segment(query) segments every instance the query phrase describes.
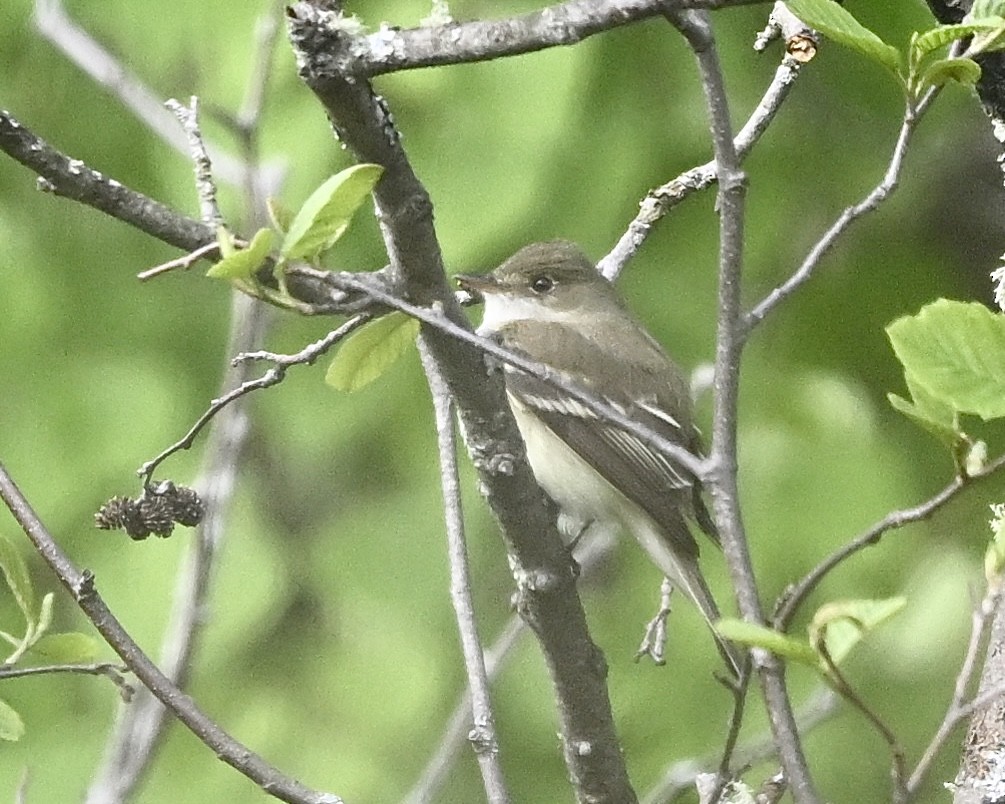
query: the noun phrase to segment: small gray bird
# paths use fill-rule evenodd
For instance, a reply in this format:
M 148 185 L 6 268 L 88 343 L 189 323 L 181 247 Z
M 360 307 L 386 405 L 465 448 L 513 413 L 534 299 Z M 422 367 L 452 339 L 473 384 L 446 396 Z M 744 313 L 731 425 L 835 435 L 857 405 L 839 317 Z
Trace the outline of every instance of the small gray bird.
M 692 423 L 692 405 L 687 381 L 660 346 L 628 310 L 614 288 L 574 243 L 559 240 L 526 246 L 489 274 L 456 276 L 458 285 L 484 300 L 484 316 L 479 332 L 512 350 L 555 369 L 633 419 L 698 455 L 702 449 L 700 435 Z M 623 428 L 602 419 L 578 401 L 544 381 L 506 365 L 505 380 L 509 402 L 527 448 L 527 457 L 539 484 L 580 529 L 596 522 L 629 530 L 659 570 L 694 602 L 713 630 L 719 649 L 734 674 L 739 674 L 740 661 L 736 648 L 715 634 L 714 625 L 720 614 L 699 568 L 699 548 L 686 520 L 693 518 L 718 546 L 718 535 L 700 495 L 698 483 L 663 454 Z

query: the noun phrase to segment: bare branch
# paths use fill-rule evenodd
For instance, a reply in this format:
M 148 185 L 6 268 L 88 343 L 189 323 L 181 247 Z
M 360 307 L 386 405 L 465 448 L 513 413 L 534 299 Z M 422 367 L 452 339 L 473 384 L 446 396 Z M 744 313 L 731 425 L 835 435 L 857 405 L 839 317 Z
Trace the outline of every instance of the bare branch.
M 77 568 L 60 548 L 5 469 L 0 464 L 0 496 L 38 552 L 107 642 L 142 683 L 183 723 L 222 760 L 256 783 L 272 796 L 291 804 L 340 804 L 342 800 L 333 794 L 317 792 L 284 775 L 226 732 L 200 709 L 193 700 L 169 680 L 146 655 L 123 628 L 96 591 L 93 575 Z
M 731 126 L 724 81 L 707 12 L 667 13 L 668 18 L 680 31 L 695 53 L 707 105 L 718 177 L 718 207 L 720 220 L 719 287 L 712 436 L 707 487 L 712 494 L 716 520 L 742 618 L 762 625 L 764 621 L 740 508 L 737 480 L 737 418 L 740 360 L 743 346 L 740 280 L 743 252 L 745 178 L 740 169 Z M 760 680 L 781 761 L 795 801 L 800 804 L 818 801 L 802 748 L 780 660 L 770 652 L 754 648 L 751 655 Z
M 441 737 L 438 747 L 408 794 L 403 800 L 407 804 L 422 804 L 436 799 L 438 793 L 444 784 L 467 738 L 471 707 L 470 690 L 465 690 L 458 700 Z M 511 656 L 520 636 L 525 633 L 526 624 L 518 615 L 510 618 L 485 654 L 486 675 L 491 681 L 500 674 L 507 659 Z M 597 538 L 584 540 L 581 546 L 577 545 L 576 558 L 584 578 L 588 578 L 597 564 L 609 554 L 615 544 L 614 533 L 604 532 Z
M 489 684 L 483 651 L 476 624 L 460 494 L 453 406 L 444 376 L 420 339 L 419 347 L 434 403 L 442 490 L 443 494 L 451 580 L 451 597 L 457 620 L 471 700 L 471 712 L 474 725 L 468 735 L 478 760 L 487 801 L 491 804 L 506 804 L 510 801 L 498 754 L 499 749 L 489 690 Z
M 862 201 L 845 209 L 838 218 L 811 249 L 795 272 L 745 315 L 743 321 L 745 337 L 773 310 L 806 283 L 811 277 L 822 259 L 833 247 L 841 235 L 855 222 L 867 214 L 876 210 L 897 188 L 911 138 L 925 112 L 940 91 L 938 87 L 930 89 L 914 107 L 907 105 L 901 127 L 891 157 L 882 180 Z
M 661 0 L 571 0 L 544 9 L 505 19 L 458 22 L 401 30 L 384 25 L 375 33 L 354 35 L 345 30 L 351 26 L 346 22 L 331 55 L 335 60 L 334 68 L 343 75 L 369 77 L 402 70 L 481 61 L 531 52 L 555 46 L 575 44 L 594 34 L 660 14 Z
M 235 364 L 253 360 L 267 360 L 273 362 L 273 367 L 259 378 L 244 381 L 237 387 L 212 401 L 209 407 L 196 421 L 182 438 L 142 465 L 137 471 L 147 485 L 150 481 L 156 468 L 171 455 L 190 448 L 201 431 L 220 412 L 239 399 L 254 391 L 274 386 L 284 380 L 287 369 L 294 365 L 311 364 L 338 342 L 370 320 L 370 316 L 362 314 L 350 319 L 318 341 L 291 355 L 281 355 L 265 352 L 239 353 L 234 359 Z
M 983 699 L 984 706 L 1003 692 L 1000 684 L 984 690 L 973 701 L 967 702 L 968 691 L 978 668 L 978 659 L 981 645 L 985 643 L 1001 605 L 1003 591 L 999 583 L 992 585 L 971 614 L 971 633 L 963 660 L 955 682 L 953 695 L 943 719 L 903 788 L 896 804 L 905 804 L 916 796 L 938 754 L 958 726 L 978 708 L 978 702 Z M 968 763 L 966 754 L 979 754 L 981 746 L 968 740 L 965 750 L 965 756 L 961 768 L 961 777 Z M 1000 750 L 1000 740 L 994 740 L 996 751 Z M 989 663 L 993 646 L 989 645 Z M 978 767 L 981 763 L 979 759 L 974 765 Z M 957 783 L 964 782 L 958 776 Z
M 200 207 L 200 216 L 203 222 L 215 229 L 223 224 L 224 218 L 220 211 L 217 199 L 217 194 L 212 165 L 201 131 L 198 118 L 198 98 L 192 95 L 188 107 L 173 98 L 165 102 L 165 106 L 171 110 L 181 124 L 189 146 L 190 157 L 194 165 L 195 181 Z
M 98 84 L 104 86 L 156 136 L 185 157 L 189 152 L 187 137 L 179 131 L 173 117 L 163 108 L 163 98 L 132 73 L 88 32 L 75 23 L 66 12 L 61 0 L 35 0 L 34 23 L 40 34 L 58 48 L 74 63 Z M 244 164 L 225 153 L 214 149 L 213 156 L 218 179 L 230 185 L 241 186 L 246 169 Z M 259 181 L 268 187 L 278 186 L 284 169 L 277 164 L 259 172 Z
M 0 680 L 46 674 L 78 674 L 102 676 L 112 681 L 118 689 L 122 700 L 128 704 L 136 691 L 122 675 L 129 668 L 107 662 L 92 663 L 58 664 L 26 667 L 7 665 L 0 665 Z
M 693 193 L 705 189 L 715 183 L 717 176 L 715 159 L 682 173 L 671 181 L 649 192 L 640 203 L 640 210 L 611 252 L 598 262 L 598 270 L 607 278 L 612 280 L 618 276 L 625 265 L 639 250 L 656 223 Z M 788 55 L 777 68 L 771 83 L 745 124 L 735 137 L 734 146 L 739 160 L 744 158 L 768 128 L 798 77 L 802 63 Z
M 693 789 L 697 777 L 716 767 L 719 758 L 715 753 L 704 757 L 684 760 L 675 763 L 668 768 L 659 784 L 649 791 L 643 799 L 643 804 L 657 804 L 674 800 L 684 793 Z M 810 695 L 797 712 L 796 717 L 801 733 L 806 735 L 837 713 L 841 698 L 829 688 L 821 687 Z M 734 764 L 739 767 L 754 765 L 777 757 L 778 752 L 772 736 L 769 732 L 754 735 L 738 744 L 734 753 Z
M 186 251 L 192 251 L 215 241 L 215 233 L 211 228 L 119 183 L 88 167 L 82 162 L 64 155 L 27 129 L 5 110 L 0 110 L 0 149 L 43 178 L 42 189 L 93 207 L 154 237 Z
M 838 549 L 810 571 L 807 575 L 794 585 L 786 589 L 779 602 L 772 617 L 773 627 L 781 631 L 787 629 L 798 609 L 807 597 L 828 574 L 847 559 L 864 548 L 878 543 L 886 532 L 899 528 L 907 524 L 927 519 L 951 500 L 965 487 L 972 482 L 998 472 L 1005 464 L 1005 454 L 984 466 L 981 470 L 968 477 L 957 476 L 944 488 L 927 500 L 913 507 L 891 512 L 847 544 Z
M 438 792 L 445 783 L 468 737 L 471 722 L 472 702 L 470 690 L 465 689 L 449 718 L 437 748 L 410 791 L 403 799 L 404 804 L 424 804 L 435 799 Z M 491 680 L 499 674 L 506 658 L 510 657 L 519 637 L 526 632 L 526 624 L 517 616 L 513 616 L 507 622 L 499 636 L 485 653 L 485 666 L 487 678 Z

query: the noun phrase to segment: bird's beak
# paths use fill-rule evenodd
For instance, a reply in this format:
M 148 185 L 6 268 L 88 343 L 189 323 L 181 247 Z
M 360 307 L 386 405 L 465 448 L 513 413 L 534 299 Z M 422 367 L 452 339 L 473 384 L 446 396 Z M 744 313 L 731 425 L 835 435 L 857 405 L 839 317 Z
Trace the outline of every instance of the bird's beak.
M 491 293 L 498 290 L 498 282 L 491 274 L 475 275 L 467 275 L 461 274 L 454 277 L 455 280 L 460 288 L 470 293 L 474 297 L 479 300 L 483 298 L 485 293 Z

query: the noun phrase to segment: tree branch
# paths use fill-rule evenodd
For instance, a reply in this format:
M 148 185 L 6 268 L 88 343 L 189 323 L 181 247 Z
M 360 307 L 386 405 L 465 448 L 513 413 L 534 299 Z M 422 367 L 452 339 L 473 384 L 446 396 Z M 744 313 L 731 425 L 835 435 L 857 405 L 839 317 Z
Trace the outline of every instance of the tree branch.
M 651 232 L 656 223 L 693 193 L 707 188 L 717 181 L 716 162 L 712 160 L 702 165 L 694 167 L 648 193 L 640 203 L 640 210 L 612 250 L 598 264 L 598 270 L 610 281 L 618 276 L 626 263 L 636 254 Z M 733 144 L 739 160 L 744 158 L 768 128 L 798 77 L 802 62 L 787 55 L 777 69 L 771 83 L 745 124 L 737 134 Z
M 476 625 L 460 494 L 453 406 L 448 387 L 439 366 L 420 340 L 419 348 L 434 403 L 439 459 L 451 577 L 450 593 L 457 620 L 470 694 L 473 727 L 467 734 L 477 757 L 487 801 L 491 804 L 507 804 L 510 800 L 498 755 L 499 749 L 491 703 L 485 658 Z
M 555 511 L 535 482 L 507 403 L 500 373 L 488 372 L 480 352 L 428 325 L 422 329 L 423 344 L 442 371 L 461 418 L 467 445 L 491 509 L 500 523 L 518 586 L 518 608 L 539 638 L 553 682 L 558 705 L 565 760 L 577 797 L 582 801 L 635 802 L 618 742 L 606 686 L 606 662 L 588 634 L 585 615 L 575 587 L 575 576 L 557 530 Z M 422 306 L 436 305 L 448 319 L 462 327 L 470 327 L 446 284 L 441 255 L 432 224 L 431 201 L 406 158 L 384 100 L 375 94 L 369 84 L 337 68 L 352 56 L 343 52 L 343 35 L 333 24 L 332 5 L 298 2 L 289 9 L 289 29 L 301 76 L 322 102 L 341 140 L 363 160 L 383 165 L 384 173 L 374 192 L 375 206 L 390 261 L 389 278 L 407 299 Z
M 708 12 L 667 13 L 669 20 L 678 28 L 695 53 L 707 106 L 718 177 L 718 207 L 720 219 L 719 288 L 712 436 L 708 482 L 725 555 L 742 617 L 749 622 L 763 624 L 764 620 L 739 503 L 737 448 L 737 426 L 740 362 L 742 350 L 741 274 L 743 249 L 745 179 L 734 144 L 726 93 Z M 780 758 L 796 804 L 817 801 L 786 687 L 782 662 L 770 652 L 754 648 L 751 655 L 758 672 Z
M 227 733 L 202 711 L 191 698 L 170 681 L 139 647 L 110 611 L 96 591 L 93 575 L 76 567 L 56 543 L 4 467 L 0 463 L 0 496 L 36 549 L 107 642 L 142 683 L 184 724 L 223 761 L 256 783 L 267 793 L 290 804 L 341 804 L 341 799 L 332 794 L 315 791 L 284 775 Z
M 893 511 L 822 561 L 797 583 L 787 588 L 783 593 L 772 617 L 772 626 L 778 630 L 786 631 L 799 608 L 810 594 L 829 573 L 850 557 L 866 547 L 877 544 L 887 532 L 930 517 L 950 501 L 963 489 L 973 482 L 995 473 L 1005 467 L 1005 454 L 986 465 L 979 471 L 967 477 L 957 475 L 948 485 L 927 500 L 913 507 Z

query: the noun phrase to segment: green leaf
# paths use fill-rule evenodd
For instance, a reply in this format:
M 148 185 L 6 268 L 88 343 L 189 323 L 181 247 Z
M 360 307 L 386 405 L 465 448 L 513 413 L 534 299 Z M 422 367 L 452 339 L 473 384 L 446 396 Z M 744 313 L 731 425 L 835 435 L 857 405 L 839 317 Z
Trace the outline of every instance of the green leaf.
M 92 662 L 100 655 L 102 643 L 93 637 L 79 632 L 44 634 L 32 647 L 30 652 L 34 656 L 42 658 L 51 663 L 67 664 Z
M 999 17 L 1005 17 L 1005 0 L 974 0 L 971 6 L 971 9 L 964 18 L 964 22 L 969 22 L 976 19 L 998 16 Z
M 326 375 L 326 382 L 340 391 L 356 391 L 366 386 L 386 371 L 414 341 L 419 331 L 419 322 L 396 310 L 370 323 L 355 332 L 343 343 L 331 364 Z
M 920 80 L 923 85 L 940 86 L 952 81 L 965 85 L 974 85 L 980 79 L 982 72 L 980 66 L 970 58 L 948 58 L 934 61 L 926 67 L 921 76 Z
M 930 433 L 952 450 L 956 450 L 969 441 L 965 433 L 960 429 L 957 411 L 950 405 L 931 394 L 910 375 L 906 373 L 905 378 L 911 397 L 911 402 L 895 394 L 888 394 L 888 399 L 894 409 L 911 419 L 919 426 Z
M 941 422 L 931 419 L 915 404 L 894 393 L 887 393 L 887 399 L 893 408 L 910 419 L 921 428 L 932 434 L 941 442 L 951 447 L 956 443 L 957 433 L 954 429 L 945 427 Z
M 969 55 L 974 55 L 996 51 L 1005 48 L 1005 19 L 1000 16 L 994 16 L 972 21 L 982 26 L 982 30 L 974 34 L 967 51 Z
M 899 51 L 885 42 L 873 32 L 863 26 L 848 12 L 833 0 L 787 0 L 786 5 L 799 19 L 837 43 L 847 46 L 878 62 L 895 73 L 899 71 L 901 60 Z
M 22 612 L 30 632 L 38 621 L 38 612 L 32 584 L 28 570 L 23 558 L 12 542 L 0 532 L 0 568 L 18 606 Z
M 1005 318 L 978 303 L 965 303 L 941 299 L 923 308 L 917 315 L 900 318 L 889 325 L 886 330 L 896 355 L 916 384 L 936 399 L 962 413 L 976 414 L 987 420 L 1005 416 Z
M 818 667 L 819 661 L 816 653 L 806 641 L 795 639 L 774 629 L 733 618 L 724 618 L 715 623 L 715 631 L 726 639 L 742 644 L 764 648 L 779 656 L 814 667 Z
M 267 211 L 271 222 L 276 230 L 285 235 L 289 230 L 293 217 L 292 213 L 279 199 L 272 197 L 268 197 L 266 201 Z
M 25 732 L 25 728 L 24 723 L 18 712 L 14 709 L 2 699 L 0 699 L 0 739 L 10 741 L 19 741 Z
M 912 57 L 917 61 L 929 54 L 958 40 L 989 29 L 989 25 L 986 21 L 981 23 L 965 24 L 941 25 L 927 31 L 915 34 L 911 43 Z
M 248 279 L 264 264 L 272 248 L 275 233 L 272 229 L 262 228 L 256 232 L 247 248 L 240 250 L 234 250 L 211 267 L 206 273 L 207 277 L 222 279 Z
M 378 181 L 383 171 L 382 166 L 371 164 L 358 164 L 344 170 L 326 180 L 307 200 L 291 222 L 280 252 L 287 259 L 315 259 L 334 244 L 347 228 L 353 215 L 363 203 Z
M 832 661 L 836 664 L 840 663 L 862 639 L 864 635 L 892 617 L 906 606 L 906 597 L 896 597 L 881 600 L 853 600 L 835 601 L 825 604 L 818 609 L 809 628 L 811 645 L 819 645 L 822 640 Z

